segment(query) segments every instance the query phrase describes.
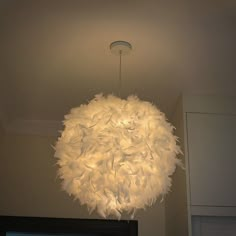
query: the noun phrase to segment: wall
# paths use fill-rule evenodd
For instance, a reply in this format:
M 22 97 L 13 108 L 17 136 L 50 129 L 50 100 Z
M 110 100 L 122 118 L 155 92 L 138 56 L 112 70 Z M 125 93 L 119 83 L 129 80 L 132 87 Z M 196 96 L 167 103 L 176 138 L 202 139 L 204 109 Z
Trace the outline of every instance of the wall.
M 0 151 L 0 215 L 33 216 L 81 218 L 100 218 L 97 214 L 88 215 L 86 207 L 81 207 L 77 201 L 75 201 L 60 189 L 60 181 L 56 177 L 56 161 L 54 157 L 54 151 L 52 147 L 56 141 L 56 137 L 51 136 L 17 135 L 8 134 L 4 138 L 2 147 Z M 152 207 L 147 209 L 146 211 L 140 210 L 137 214 L 136 218 L 139 222 L 139 236 L 165 236 L 165 224 L 164 203 L 157 203 Z M 129 219 L 127 216 L 122 219 Z
M 5 133 L 3 128 L 1 124 L 1 121 L 0 124 L 0 148 L 3 141 Z
M 165 230 L 166 236 L 188 236 L 188 216 L 187 201 L 186 178 L 185 174 L 186 170 L 185 153 L 182 155 L 178 155 L 181 160 L 184 168 L 177 168 L 175 172 L 172 177 L 172 185 L 170 193 L 167 195 L 165 203 Z M 181 148 L 182 152 L 184 152 L 184 131 L 183 118 L 184 120 L 183 114 L 182 99 L 180 98 L 178 102 L 174 113 L 173 114 L 171 122 L 176 128 L 175 133 L 176 136 L 179 137 L 179 144 Z

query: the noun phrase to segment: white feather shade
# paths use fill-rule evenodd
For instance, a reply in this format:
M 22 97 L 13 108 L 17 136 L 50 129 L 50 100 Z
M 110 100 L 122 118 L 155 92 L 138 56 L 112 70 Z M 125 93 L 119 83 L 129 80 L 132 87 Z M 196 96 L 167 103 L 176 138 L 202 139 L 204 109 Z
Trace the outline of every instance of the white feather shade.
M 80 200 L 80 204 L 86 204 L 91 212 L 96 209 L 99 214 L 104 217 L 112 214 L 120 219 L 122 211 L 126 211 L 133 214 L 137 209 L 144 208 L 153 204 L 159 196 L 163 196 L 169 191 L 171 184 L 170 174 L 171 176 L 180 162 L 176 155 L 181 152 L 179 147 L 176 143 L 177 137 L 172 134 L 173 126 L 166 121 L 165 115 L 149 102 L 141 101 L 136 96 L 131 96 L 126 100 L 121 99 L 112 95 L 105 97 L 98 95 L 87 105 L 81 105 L 80 107 L 72 109 L 70 114 L 66 115 L 64 123 L 65 128 L 57 142 L 55 155 L 58 159 L 59 173 L 62 183 L 63 189 L 71 195 Z

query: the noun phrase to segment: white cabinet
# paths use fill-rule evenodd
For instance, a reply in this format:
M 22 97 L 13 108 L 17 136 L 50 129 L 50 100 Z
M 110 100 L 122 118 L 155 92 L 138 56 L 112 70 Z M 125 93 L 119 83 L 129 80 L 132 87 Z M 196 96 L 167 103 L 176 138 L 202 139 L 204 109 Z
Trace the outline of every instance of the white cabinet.
M 197 217 L 193 217 L 192 221 L 193 229 L 193 235 L 210 236 L 235 236 L 236 228 L 236 218 L 234 217 L 213 217 L 195 216 Z
M 187 136 L 189 166 L 190 202 L 192 206 L 212 206 L 219 207 L 223 206 L 227 207 L 236 206 L 236 128 L 236 116 L 232 115 L 197 113 L 187 113 Z
M 173 176 L 173 185 L 172 192 L 167 196 L 166 203 L 166 235 L 185 236 L 206 236 L 211 230 L 210 226 L 217 230 L 217 225 L 223 224 L 223 228 L 228 226 L 227 217 L 231 217 L 230 234 L 236 235 L 236 135 L 236 99 L 205 96 L 184 96 L 179 101 L 172 122 L 176 129 L 176 135 L 180 137 L 180 141 L 181 147 L 184 152 L 183 161 L 185 165 L 185 171 L 179 169 Z M 197 229 L 200 224 L 201 231 Z M 216 225 L 212 224 L 217 221 Z M 203 218 L 205 223 L 203 224 Z M 205 227 L 203 232 L 203 226 Z

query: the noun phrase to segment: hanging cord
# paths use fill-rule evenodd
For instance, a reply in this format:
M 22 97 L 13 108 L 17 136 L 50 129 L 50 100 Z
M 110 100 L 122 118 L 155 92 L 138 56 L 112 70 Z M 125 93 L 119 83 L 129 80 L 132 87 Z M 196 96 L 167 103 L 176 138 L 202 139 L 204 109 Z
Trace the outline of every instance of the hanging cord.
M 122 54 L 122 50 L 120 50 L 119 53 L 119 89 L 118 94 L 120 98 L 121 96 L 122 82 L 122 59 L 121 61 Z
M 130 43 L 125 41 L 115 41 L 110 44 L 110 49 L 113 54 L 119 56 L 119 67 L 118 72 L 119 72 L 118 76 L 117 91 L 118 96 L 120 96 L 121 98 L 122 92 L 122 56 L 129 53 L 132 49 L 132 47 Z

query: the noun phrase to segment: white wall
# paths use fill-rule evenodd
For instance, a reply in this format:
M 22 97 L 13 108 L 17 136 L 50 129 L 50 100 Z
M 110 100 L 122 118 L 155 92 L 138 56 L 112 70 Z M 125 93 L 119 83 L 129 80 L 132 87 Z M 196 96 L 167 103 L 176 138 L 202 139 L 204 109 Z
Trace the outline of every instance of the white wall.
M 57 168 L 55 164 L 54 151 L 52 147 L 55 143 L 57 137 L 49 136 L 21 135 L 11 135 L 7 134 L 4 138 L 2 147 L 0 151 L 0 215 L 33 216 L 82 218 L 101 218 L 96 214 L 88 215 L 86 207 L 81 207 L 78 201 L 75 201 L 60 189 L 60 180 L 56 178 L 56 172 Z M 158 203 L 144 211 L 139 211 L 135 217 L 139 222 L 139 236 L 165 236 L 165 224 L 164 203 Z M 127 216 L 122 219 L 128 219 Z

